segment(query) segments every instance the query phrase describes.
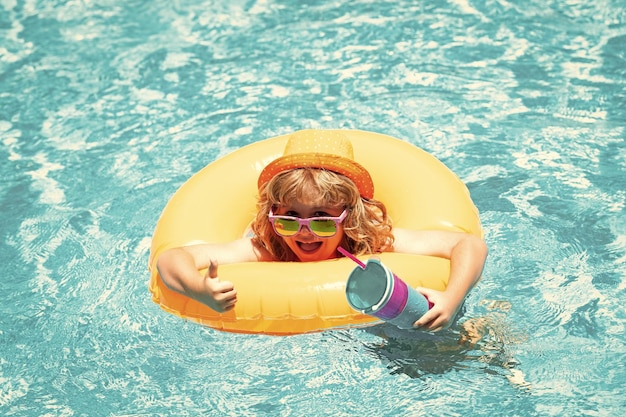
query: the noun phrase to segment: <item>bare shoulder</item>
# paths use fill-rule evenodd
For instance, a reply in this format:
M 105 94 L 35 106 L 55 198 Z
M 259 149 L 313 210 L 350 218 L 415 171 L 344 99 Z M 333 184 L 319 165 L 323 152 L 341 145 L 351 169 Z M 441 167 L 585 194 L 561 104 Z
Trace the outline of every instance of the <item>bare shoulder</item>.
M 248 262 L 255 262 L 267 259 L 266 251 L 255 244 L 249 236 L 232 241 L 223 243 L 203 243 L 185 246 L 184 250 L 190 253 L 196 261 L 196 265 L 208 265 L 212 259 L 220 264 L 226 264 Z
M 394 240 L 394 244 L 393 246 L 394 252 L 407 253 L 423 255 L 431 255 L 437 245 L 437 241 L 441 238 L 438 235 L 437 231 L 427 231 L 398 228 L 393 228 Z
M 393 230 L 394 236 L 394 251 L 396 252 L 449 258 L 452 250 L 456 245 L 463 241 L 470 240 L 475 240 L 482 243 L 482 240 L 472 235 L 461 232 L 434 230 L 415 230 L 396 228 Z

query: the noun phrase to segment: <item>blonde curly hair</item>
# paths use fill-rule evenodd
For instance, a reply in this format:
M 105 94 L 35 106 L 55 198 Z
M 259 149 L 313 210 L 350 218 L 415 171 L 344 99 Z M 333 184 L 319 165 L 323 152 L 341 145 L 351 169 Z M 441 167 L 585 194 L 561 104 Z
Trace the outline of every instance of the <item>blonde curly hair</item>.
M 331 171 L 317 168 L 298 168 L 280 173 L 271 179 L 261 188 L 257 205 L 257 216 L 251 225 L 255 243 L 265 248 L 278 261 L 294 261 L 298 259 L 282 238 L 275 233 L 268 217 L 270 209 L 296 201 L 313 204 L 347 209 L 347 216 L 342 223 L 344 230 L 344 238 L 341 245 L 351 253 L 357 255 L 383 252 L 393 244 L 392 224 L 383 203 L 373 199 L 367 199 L 360 196 L 359 191 L 354 182 L 345 176 Z

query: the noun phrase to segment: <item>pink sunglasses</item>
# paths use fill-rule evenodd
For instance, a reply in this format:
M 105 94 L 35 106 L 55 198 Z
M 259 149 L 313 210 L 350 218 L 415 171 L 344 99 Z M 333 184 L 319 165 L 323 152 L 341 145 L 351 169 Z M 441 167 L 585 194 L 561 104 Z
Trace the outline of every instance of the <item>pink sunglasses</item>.
M 269 220 L 272 224 L 274 230 L 278 235 L 286 237 L 295 236 L 304 225 L 314 234 L 319 237 L 326 238 L 332 237 L 336 234 L 338 227 L 347 216 L 347 208 L 342 212 L 340 216 L 336 217 L 327 216 L 323 217 L 297 218 L 299 217 L 276 215 L 273 214 L 273 209 L 270 209 L 269 216 Z

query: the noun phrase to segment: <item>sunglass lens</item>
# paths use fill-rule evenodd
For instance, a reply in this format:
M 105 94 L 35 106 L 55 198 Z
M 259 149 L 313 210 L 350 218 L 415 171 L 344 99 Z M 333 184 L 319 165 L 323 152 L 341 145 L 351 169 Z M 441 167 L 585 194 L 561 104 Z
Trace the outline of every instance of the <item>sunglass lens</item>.
M 332 220 L 314 220 L 310 222 L 310 229 L 317 235 L 321 237 L 330 237 L 334 235 L 337 231 L 335 222 Z
M 298 233 L 299 228 L 299 224 L 296 220 L 284 219 L 278 219 L 274 220 L 274 227 L 277 233 L 283 236 L 292 236 Z

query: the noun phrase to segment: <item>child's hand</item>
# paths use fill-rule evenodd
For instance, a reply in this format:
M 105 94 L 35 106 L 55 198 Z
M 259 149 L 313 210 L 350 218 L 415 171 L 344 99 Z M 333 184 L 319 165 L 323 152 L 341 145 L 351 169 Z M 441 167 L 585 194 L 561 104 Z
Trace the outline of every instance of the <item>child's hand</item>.
M 445 292 L 420 287 L 416 289 L 425 296 L 429 302 L 433 304 L 432 308 L 413 324 L 414 328 L 418 328 L 429 331 L 433 331 L 435 332 L 446 328 L 449 326 L 456 315 L 462 303 L 458 304 L 455 300 L 450 299 Z
M 216 261 L 211 260 L 210 265 L 204 278 L 204 296 L 198 297 L 198 301 L 202 302 L 214 310 L 220 313 L 233 309 L 237 300 L 237 293 L 232 282 L 226 281 L 220 281 L 217 274 L 218 266 Z

